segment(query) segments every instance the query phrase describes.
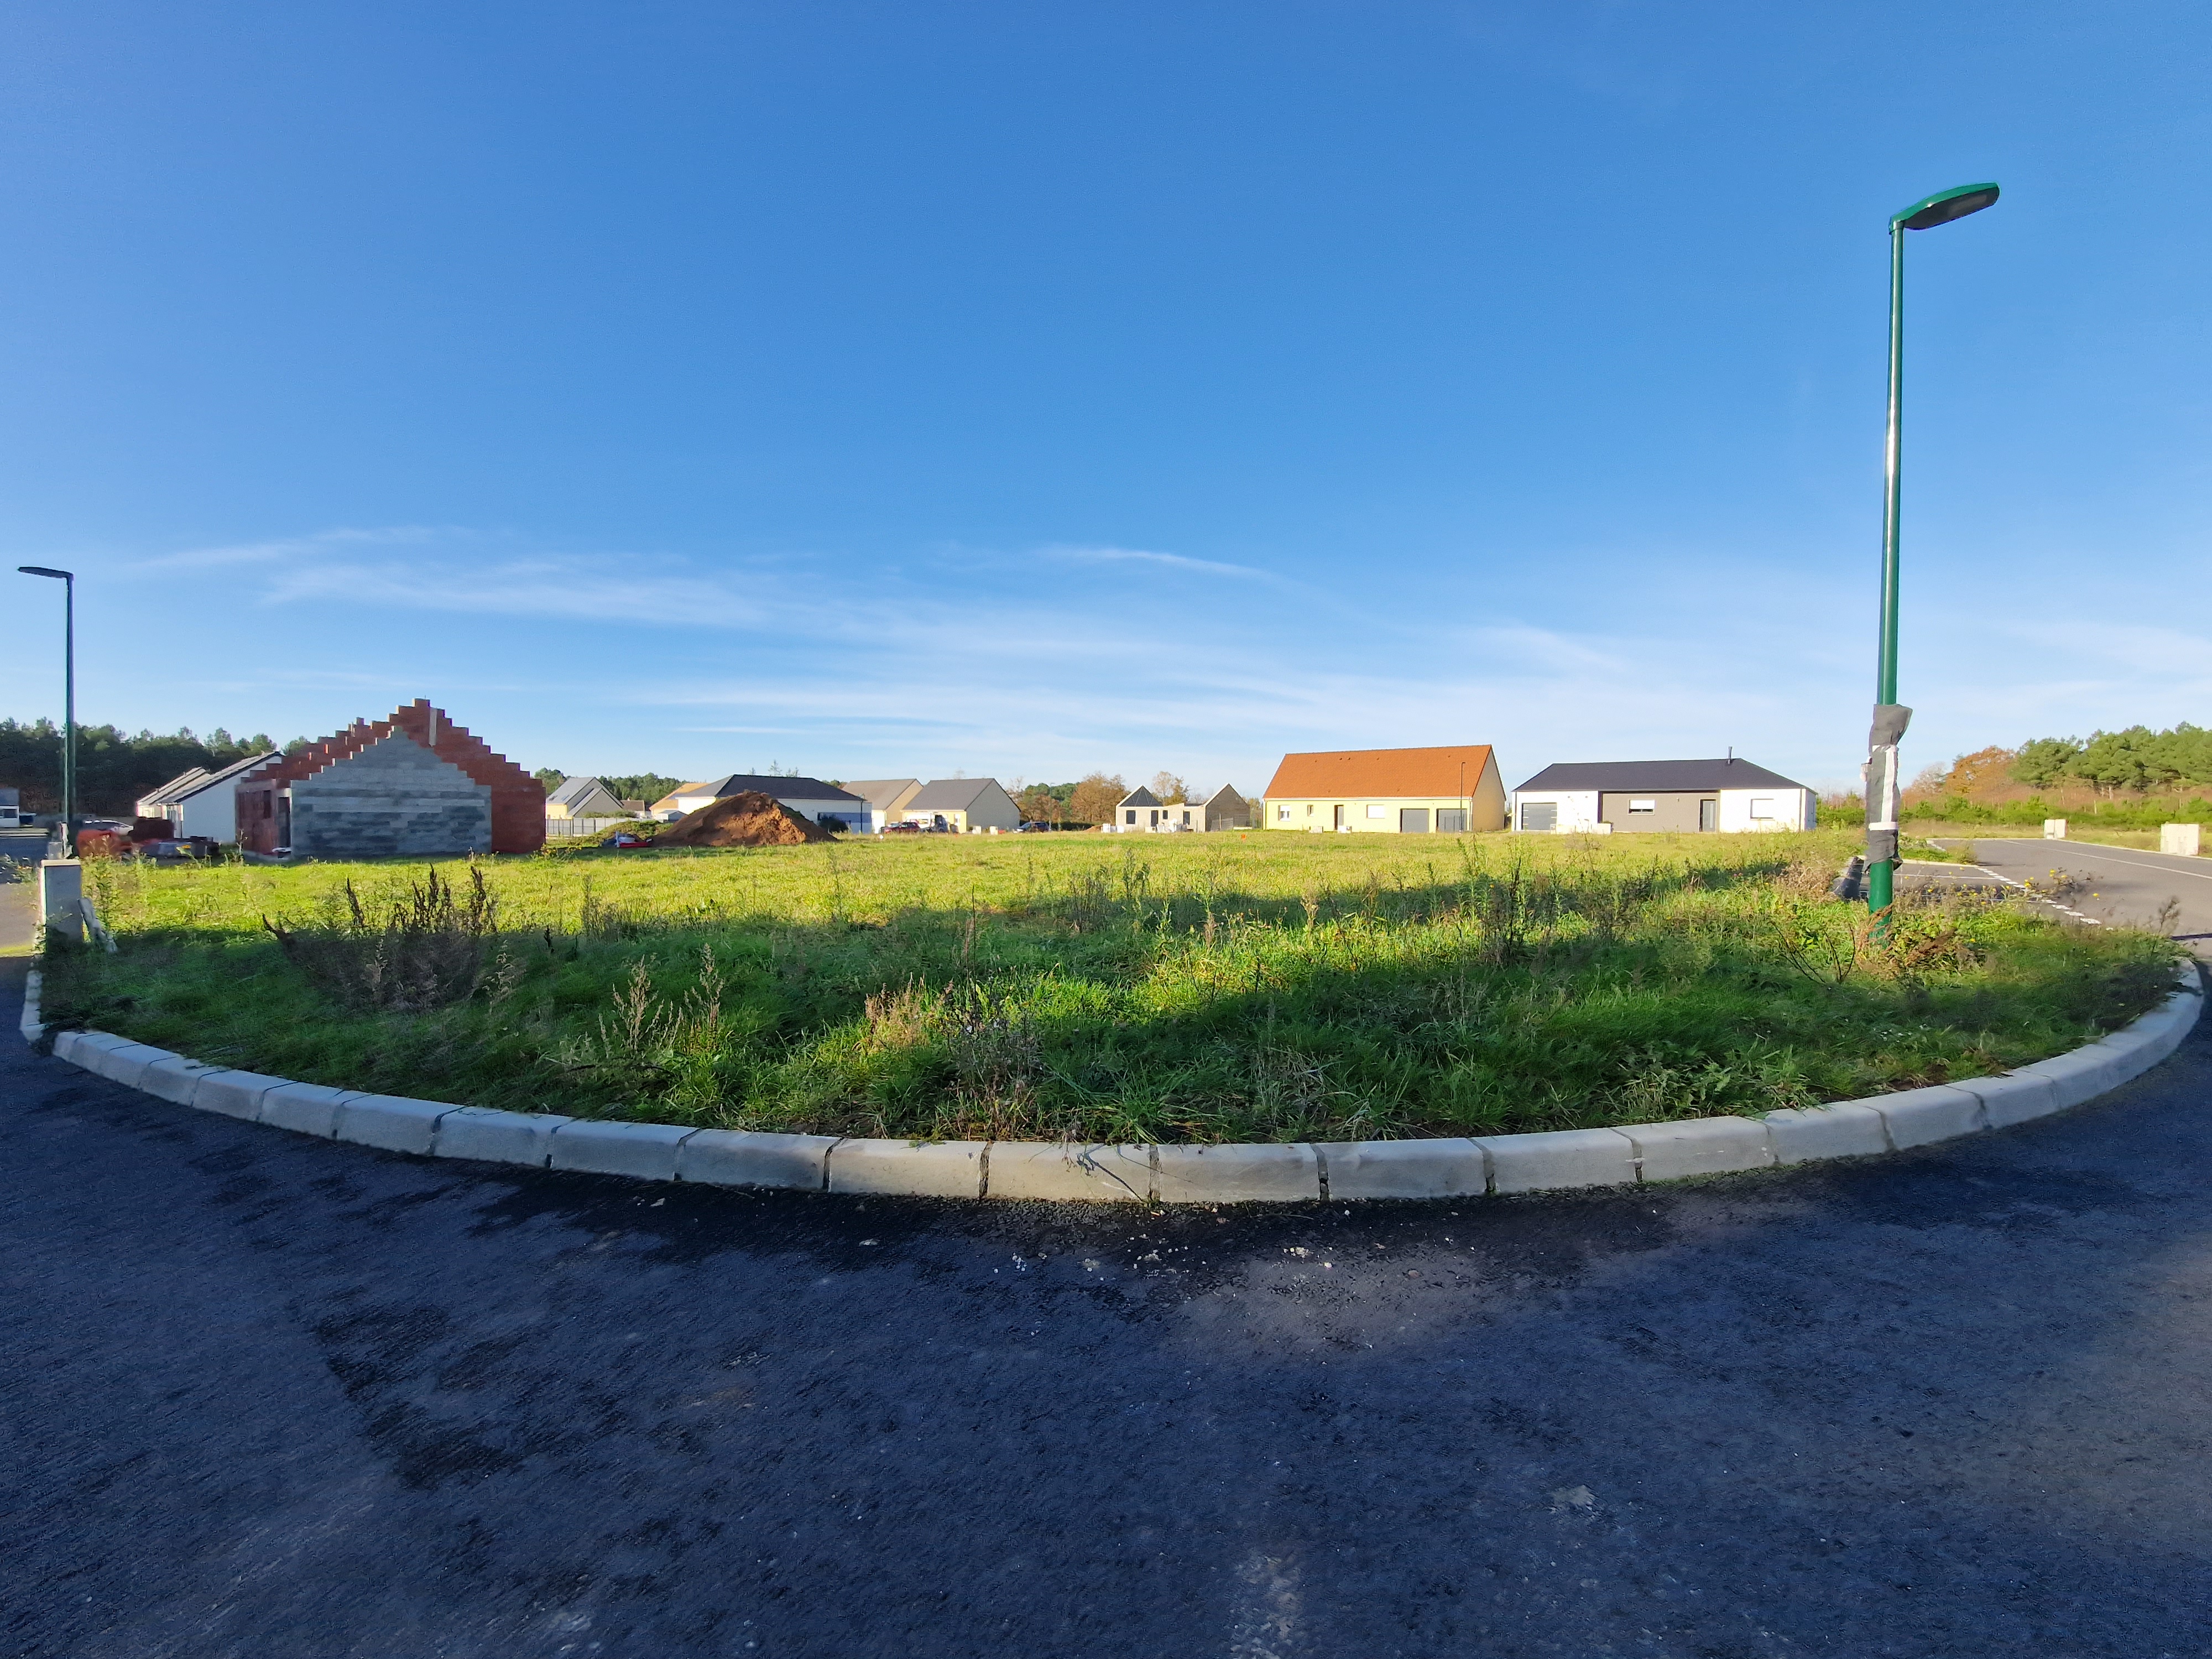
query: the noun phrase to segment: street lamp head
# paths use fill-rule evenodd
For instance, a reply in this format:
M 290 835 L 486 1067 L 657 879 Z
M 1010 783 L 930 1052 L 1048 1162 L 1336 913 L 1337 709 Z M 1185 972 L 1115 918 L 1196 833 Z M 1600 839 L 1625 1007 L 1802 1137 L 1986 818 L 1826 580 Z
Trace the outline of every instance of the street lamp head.
M 1990 206 L 1999 198 L 1999 186 L 1994 182 L 1960 186 L 1933 195 L 1903 210 L 1892 217 L 1891 227 L 1913 230 L 1925 229 L 1947 223 Z
M 73 580 L 73 573 L 44 567 L 24 566 L 18 567 L 19 572 L 43 577 L 69 580 Z

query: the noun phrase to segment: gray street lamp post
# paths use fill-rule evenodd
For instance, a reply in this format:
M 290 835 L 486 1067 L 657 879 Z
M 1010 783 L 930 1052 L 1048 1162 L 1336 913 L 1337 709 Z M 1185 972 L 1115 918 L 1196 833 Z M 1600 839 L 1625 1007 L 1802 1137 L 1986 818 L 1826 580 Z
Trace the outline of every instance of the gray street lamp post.
M 65 586 L 64 721 L 62 760 L 63 816 L 64 830 L 64 856 L 75 857 L 76 850 L 77 823 L 76 781 L 76 756 L 74 716 L 74 639 L 73 619 L 74 576 L 72 572 L 43 567 L 19 566 L 19 573 L 63 580 Z
M 1893 902 L 1893 876 L 1899 853 L 1900 780 L 1897 749 L 1912 711 L 1897 703 L 1903 339 L 1903 256 L 1905 232 L 1935 228 L 1990 206 L 2000 196 L 1997 184 L 1983 182 L 1937 193 L 1900 210 L 1890 219 L 1891 274 L 1888 393 L 1881 609 L 1875 708 L 1870 737 L 1865 800 L 1868 807 L 1867 901 L 1870 911 L 1879 915 Z

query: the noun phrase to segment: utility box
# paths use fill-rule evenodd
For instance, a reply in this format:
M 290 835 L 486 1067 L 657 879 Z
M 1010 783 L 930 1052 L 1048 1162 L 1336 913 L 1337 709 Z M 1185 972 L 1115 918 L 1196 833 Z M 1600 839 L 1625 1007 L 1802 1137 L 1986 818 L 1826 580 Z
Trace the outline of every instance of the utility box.
M 40 924 L 49 938 L 63 938 L 80 945 L 85 939 L 82 866 L 77 860 L 45 860 L 40 865 Z
M 2201 855 L 2202 824 L 2195 823 L 2163 824 L 2160 830 L 2160 850 L 2163 854 L 2193 857 Z
M 2043 823 L 2043 837 L 2048 840 L 2063 840 L 2067 838 L 2067 820 L 2063 818 L 2046 818 Z

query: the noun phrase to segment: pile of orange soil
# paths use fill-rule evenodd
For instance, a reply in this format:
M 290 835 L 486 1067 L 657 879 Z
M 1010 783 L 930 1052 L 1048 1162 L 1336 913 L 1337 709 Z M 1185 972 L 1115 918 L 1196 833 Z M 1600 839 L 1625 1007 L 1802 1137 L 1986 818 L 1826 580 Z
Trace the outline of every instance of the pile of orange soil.
M 662 828 L 653 841 L 656 847 L 685 846 L 707 848 L 797 845 L 831 840 L 829 830 L 799 816 L 770 796 L 758 792 L 746 792 L 716 800 Z

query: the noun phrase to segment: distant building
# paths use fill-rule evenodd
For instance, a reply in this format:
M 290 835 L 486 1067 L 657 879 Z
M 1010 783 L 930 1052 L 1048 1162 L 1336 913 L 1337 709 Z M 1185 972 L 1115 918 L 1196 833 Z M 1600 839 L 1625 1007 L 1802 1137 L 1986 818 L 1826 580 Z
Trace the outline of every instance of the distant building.
M 1204 817 L 1202 827 L 1208 831 L 1252 828 L 1252 803 L 1233 787 L 1224 785 L 1202 804 Z
M 1354 751 L 1286 754 L 1263 795 L 1261 825 L 1271 830 L 1358 833 L 1460 833 L 1499 830 L 1505 823 L 1505 795 L 1491 746 L 1470 745 Z
M 196 767 L 139 799 L 134 807 L 138 818 L 167 818 L 176 839 L 203 837 L 219 842 L 232 841 L 237 831 L 236 793 L 240 786 L 251 773 L 276 757 L 272 751 L 248 757 L 214 771 Z
M 544 789 L 537 779 L 420 698 L 380 721 L 357 720 L 345 731 L 293 753 L 264 757 L 235 786 L 234 834 L 240 848 L 264 854 L 281 848 L 322 857 L 443 856 L 476 852 L 528 853 L 543 847 L 545 837 Z
M 599 779 L 593 777 L 566 778 L 546 796 L 546 817 L 558 820 L 625 817 L 628 806 L 608 789 Z
M 669 822 L 720 799 L 750 792 L 767 794 L 808 821 L 836 824 L 849 831 L 865 833 L 872 827 L 867 802 L 849 791 L 813 778 L 776 775 L 731 775 L 709 781 L 684 784 L 653 805 L 651 816 Z
M 1022 821 L 1021 811 L 1010 795 L 994 779 L 937 780 L 922 786 L 899 811 L 896 820 L 962 834 L 1017 830 Z
M 1250 827 L 1249 804 L 1232 787 L 1224 786 L 1203 802 L 1163 803 L 1147 788 L 1140 787 L 1118 802 L 1109 830 L 1118 833 L 1193 832 Z
M 912 778 L 899 779 L 848 781 L 842 787 L 866 800 L 872 812 L 872 829 L 879 830 L 885 823 L 902 822 L 904 809 L 922 787 L 921 781 Z
M 1542 770 L 1513 792 L 1513 827 L 1525 832 L 1634 833 L 1727 833 L 1814 829 L 1816 799 L 1812 789 L 1741 758 L 1555 764 Z

